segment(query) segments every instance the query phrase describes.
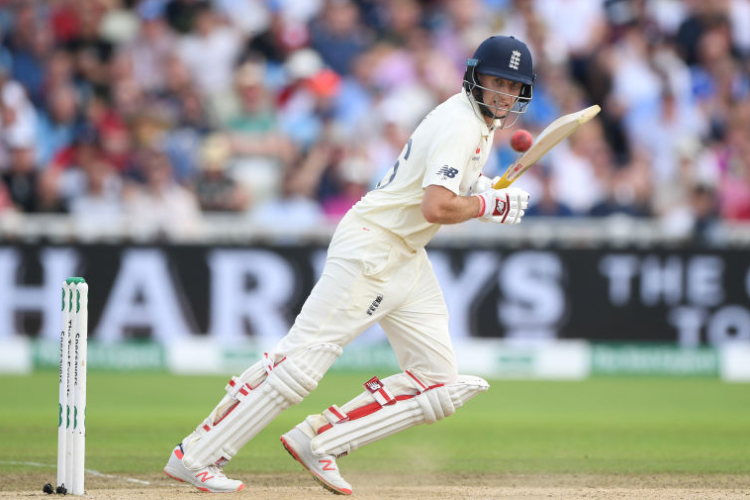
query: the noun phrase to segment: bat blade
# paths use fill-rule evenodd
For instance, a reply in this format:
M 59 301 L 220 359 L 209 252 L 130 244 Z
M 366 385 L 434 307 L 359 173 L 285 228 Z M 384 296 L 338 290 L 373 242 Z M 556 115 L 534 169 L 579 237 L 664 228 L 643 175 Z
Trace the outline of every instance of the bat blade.
M 599 105 L 594 105 L 584 109 L 558 118 L 545 128 L 526 152 L 510 165 L 506 171 L 493 187 L 497 189 L 508 187 L 549 151 L 563 140 L 568 137 L 582 125 L 589 121 L 599 113 L 601 109 Z

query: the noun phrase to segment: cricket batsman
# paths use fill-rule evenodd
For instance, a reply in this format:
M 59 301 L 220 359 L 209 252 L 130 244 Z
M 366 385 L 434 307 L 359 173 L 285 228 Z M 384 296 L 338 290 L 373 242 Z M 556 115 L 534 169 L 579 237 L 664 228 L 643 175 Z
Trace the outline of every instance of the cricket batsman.
M 530 51 L 524 43 L 512 37 L 494 36 L 481 43 L 467 64 L 462 90 L 431 111 L 408 140 L 394 165 L 376 187 L 364 197 L 343 217 L 331 241 L 324 270 L 288 334 L 264 358 L 228 382 L 226 394 L 207 418 L 173 450 L 163 472 L 207 492 L 232 492 L 244 489 L 242 481 L 226 478 L 221 468 L 251 439 L 284 410 L 308 395 L 342 352 L 342 348 L 376 322 L 380 324 L 396 354 L 402 372 L 380 379 L 374 377 L 364 383 L 364 392 L 342 406 L 332 405 L 319 414 L 309 416 L 281 437 L 281 444 L 327 489 L 336 494 L 352 494 L 352 487 L 340 474 L 337 460 L 361 447 L 422 423 L 431 424 L 453 414 L 459 407 L 490 386 L 481 378 L 459 374 L 449 332 L 447 308 L 424 247 L 443 224 L 457 224 L 471 219 L 511 225 L 520 223 L 528 204 L 528 193 L 518 188 L 492 189 L 490 180 L 480 174 L 492 147 L 494 130 L 512 126 L 530 103 L 535 78 Z

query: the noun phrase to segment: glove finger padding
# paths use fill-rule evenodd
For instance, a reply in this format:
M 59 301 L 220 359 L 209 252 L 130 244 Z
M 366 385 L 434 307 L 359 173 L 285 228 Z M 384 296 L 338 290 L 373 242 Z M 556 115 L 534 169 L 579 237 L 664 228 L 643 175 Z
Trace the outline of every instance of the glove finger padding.
M 498 202 L 496 207 L 496 211 L 493 215 L 492 222 L 513 225 L 520 223 L 525 213 L 525 210 L 528 206 L 529 194 L 525 191 L 519 188 L 505 188 L 497 191 L 504 192 L 505 201 L 505 206 L 501 205 L 502 195 L 498 195 Z
M 470 187 L 469 194 L 473 195 L 477 195 L 485 192 L 491 189 L 494 184 L 499 180 L 498 175 L 491 179 L 491 178 L 485 175 L 480 173 L 479 176 Z
M 483 221 L 512 225 L 520 223 L 523 216 L 528 205 L 529 194 L 524 190 L 517 188 L 496 189 L 490 189 L 476 196 L 480 198 L 480 211 L 478 218 Z

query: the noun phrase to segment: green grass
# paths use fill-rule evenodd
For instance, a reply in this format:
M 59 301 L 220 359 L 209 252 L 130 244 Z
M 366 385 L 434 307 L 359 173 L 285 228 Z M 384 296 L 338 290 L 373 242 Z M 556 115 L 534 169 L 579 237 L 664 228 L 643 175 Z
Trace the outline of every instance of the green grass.
M 478 396 L 454 416 L 433 426 L 421 426 L 369 446 L 345 459 L 347 471 L 421 472 L 452 471 L 531 473 L 750 473 L 750 386 L 703 379 L 633 379 L 599 378 L 582 382 L 494 381 L 489 392 Z M 226 377 L 181 377 L 162 374 L 114 374 L 95 372 L 89 374 L 86 467 L 109 473 L 159 473 L 173 445 L 205 417 L 222 395 Z M 11 461 L 55 464 L 57 432 L 57 373 L 43 372 L 29 376 L 0 378 L 0 473 L 32 471 L 34 467 L 7 463 Z M 315 413 L 333 403 L 341 404 L 356 394 L 370 374 L 349 375 L 330 372 L 308 399 L 284 413 L 240 452 L 227 470 L 268 472 L 300 470 L 279 444 L 278 437 L 310 413 Z

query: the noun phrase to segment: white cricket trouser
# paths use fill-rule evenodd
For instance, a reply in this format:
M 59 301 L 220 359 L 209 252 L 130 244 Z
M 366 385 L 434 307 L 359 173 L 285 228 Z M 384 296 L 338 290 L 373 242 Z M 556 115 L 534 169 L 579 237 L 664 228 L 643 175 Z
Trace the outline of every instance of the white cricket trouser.
M 368 222 L 351 211 L 342 220 L 333 236 L 322 276 L 310 294 L 288 335 L 283 338 L 274 350 L 274 354 L 288 356 L 317 344 L 330 343 L 343 347 L 376 322 L 380 323 L 396 355 L 401 368 L 416 371 L 428 382 L 433 384 L 454 382 L 458 376 L 455 358 L 448 330 L 448 314 L 443 295 L 424 249 L 412 250 L 398 237 L 386 230 Z

